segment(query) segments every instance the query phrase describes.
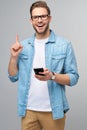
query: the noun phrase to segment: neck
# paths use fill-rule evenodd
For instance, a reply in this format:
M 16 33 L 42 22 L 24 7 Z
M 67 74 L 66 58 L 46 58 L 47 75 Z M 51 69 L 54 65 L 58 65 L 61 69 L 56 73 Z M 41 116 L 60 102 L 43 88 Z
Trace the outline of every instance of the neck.
M 48 38 L 50 34 L 50 30 L 46 31 L 48 32 L 42 33 L 41 34 L 36 32 L 36 38 L 39 39 L 43 39 Z

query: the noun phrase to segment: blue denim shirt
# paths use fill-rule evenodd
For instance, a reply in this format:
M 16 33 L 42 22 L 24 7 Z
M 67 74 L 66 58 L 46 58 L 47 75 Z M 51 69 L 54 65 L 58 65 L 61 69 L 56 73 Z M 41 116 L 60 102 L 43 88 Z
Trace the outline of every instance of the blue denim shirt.
M 45 56 L 46 68 L 47 68 L 51 71 L 58 73 L 64 74 L 68 74 L 70 78 L 70 86 L 72 86 L 76 84 L 78 80 L 79 77 L 77 67 L 76 61 L 73 49 L 71 43 L 67 40 L 61 37 L 55 35 L 53 31 L 51 30 L 49 39 L 47 43 L 45 45 Z M 18 61 L 18 68 L 19 68 L 18 72 L 15 76 L 11 76 L 9 75 L 10 80 L 13 82 L 14 82 L 18 80 L 18 115 L 23 117 L 26 113 L 26 109 L 28 97 L 28 92 L 30 88 L 30 81 L 32 66 L 34 54 L 34 45 L 35 35 L 21 42 L 22 46 L 23 44 L 23 49 L 19 56 Z M 52 80 L 48 80 L 48 88 L 50 100 L 52 111 L 53 119 L 58 119 L 63 117 L 64 116 L 64 112 L 67 112 L 69 109 L 69 107 L 65 92 L 65 86 L 58 83 Z

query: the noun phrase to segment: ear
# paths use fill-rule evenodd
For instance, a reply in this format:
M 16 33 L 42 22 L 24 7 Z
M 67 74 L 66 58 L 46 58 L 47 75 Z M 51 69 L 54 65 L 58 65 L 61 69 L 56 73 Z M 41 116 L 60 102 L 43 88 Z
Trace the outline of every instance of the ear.
M 49 16 L 49 22 L 51 22 L 52 18 L 52 16 Z
M 29 21 L 32 25 L 32 19 L 29 19 Z

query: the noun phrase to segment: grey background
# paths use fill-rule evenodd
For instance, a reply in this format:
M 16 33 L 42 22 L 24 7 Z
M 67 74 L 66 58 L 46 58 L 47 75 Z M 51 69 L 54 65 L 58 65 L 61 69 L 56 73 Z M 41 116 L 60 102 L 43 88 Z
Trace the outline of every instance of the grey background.
M 87 67 L 87 63 L 86 59 L 87 53 L 87 6 L 87 0 L 46 0 L 51 8 L 52 14 L 53 20 L 52 18 L 51 28 L 59 35 L 63 36 L 71 41 L 73 45 L 75 52 L 77 60 L 80 77 L 78 84 L 75 87 L 71 88 L 67 87 L 67 97 L 71 108 L 67 115 L 66 130 L 75 130 L 77 129 L 82 130 L 86 130 L 87 128 L 87 100 L 86 102 L 87 96 L 87 75 L 86 77 L 87 71 L 86 73 Z M 17 33 L 18 33 L 20 41 L 30 36 L 34 32 L 32 27 L 30 23 L 29 22 L 29 8 L 31 4 L 34 0 L 4 0 L 0 0 L 0 130 L 20 130 L 21 128 L 21 121 L 19 117 L 17 115 L 17 83 L 11 83 L 8 78 L 8 74 L 7 71 L 10 52 L 9 50 L 11 45 L 15 42 L 15 37 Z

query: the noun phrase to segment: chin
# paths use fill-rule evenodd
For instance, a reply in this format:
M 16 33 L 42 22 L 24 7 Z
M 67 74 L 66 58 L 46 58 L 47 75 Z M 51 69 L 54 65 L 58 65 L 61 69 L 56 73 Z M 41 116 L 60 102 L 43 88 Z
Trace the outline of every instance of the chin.
M 36 33 L 40 34 L 44 34 L 45 32 L 45 30 L 41 30 L 35 29 Z
M 44 31 L 37 31 L 38 34 L 44 34 L 46 32 Z

